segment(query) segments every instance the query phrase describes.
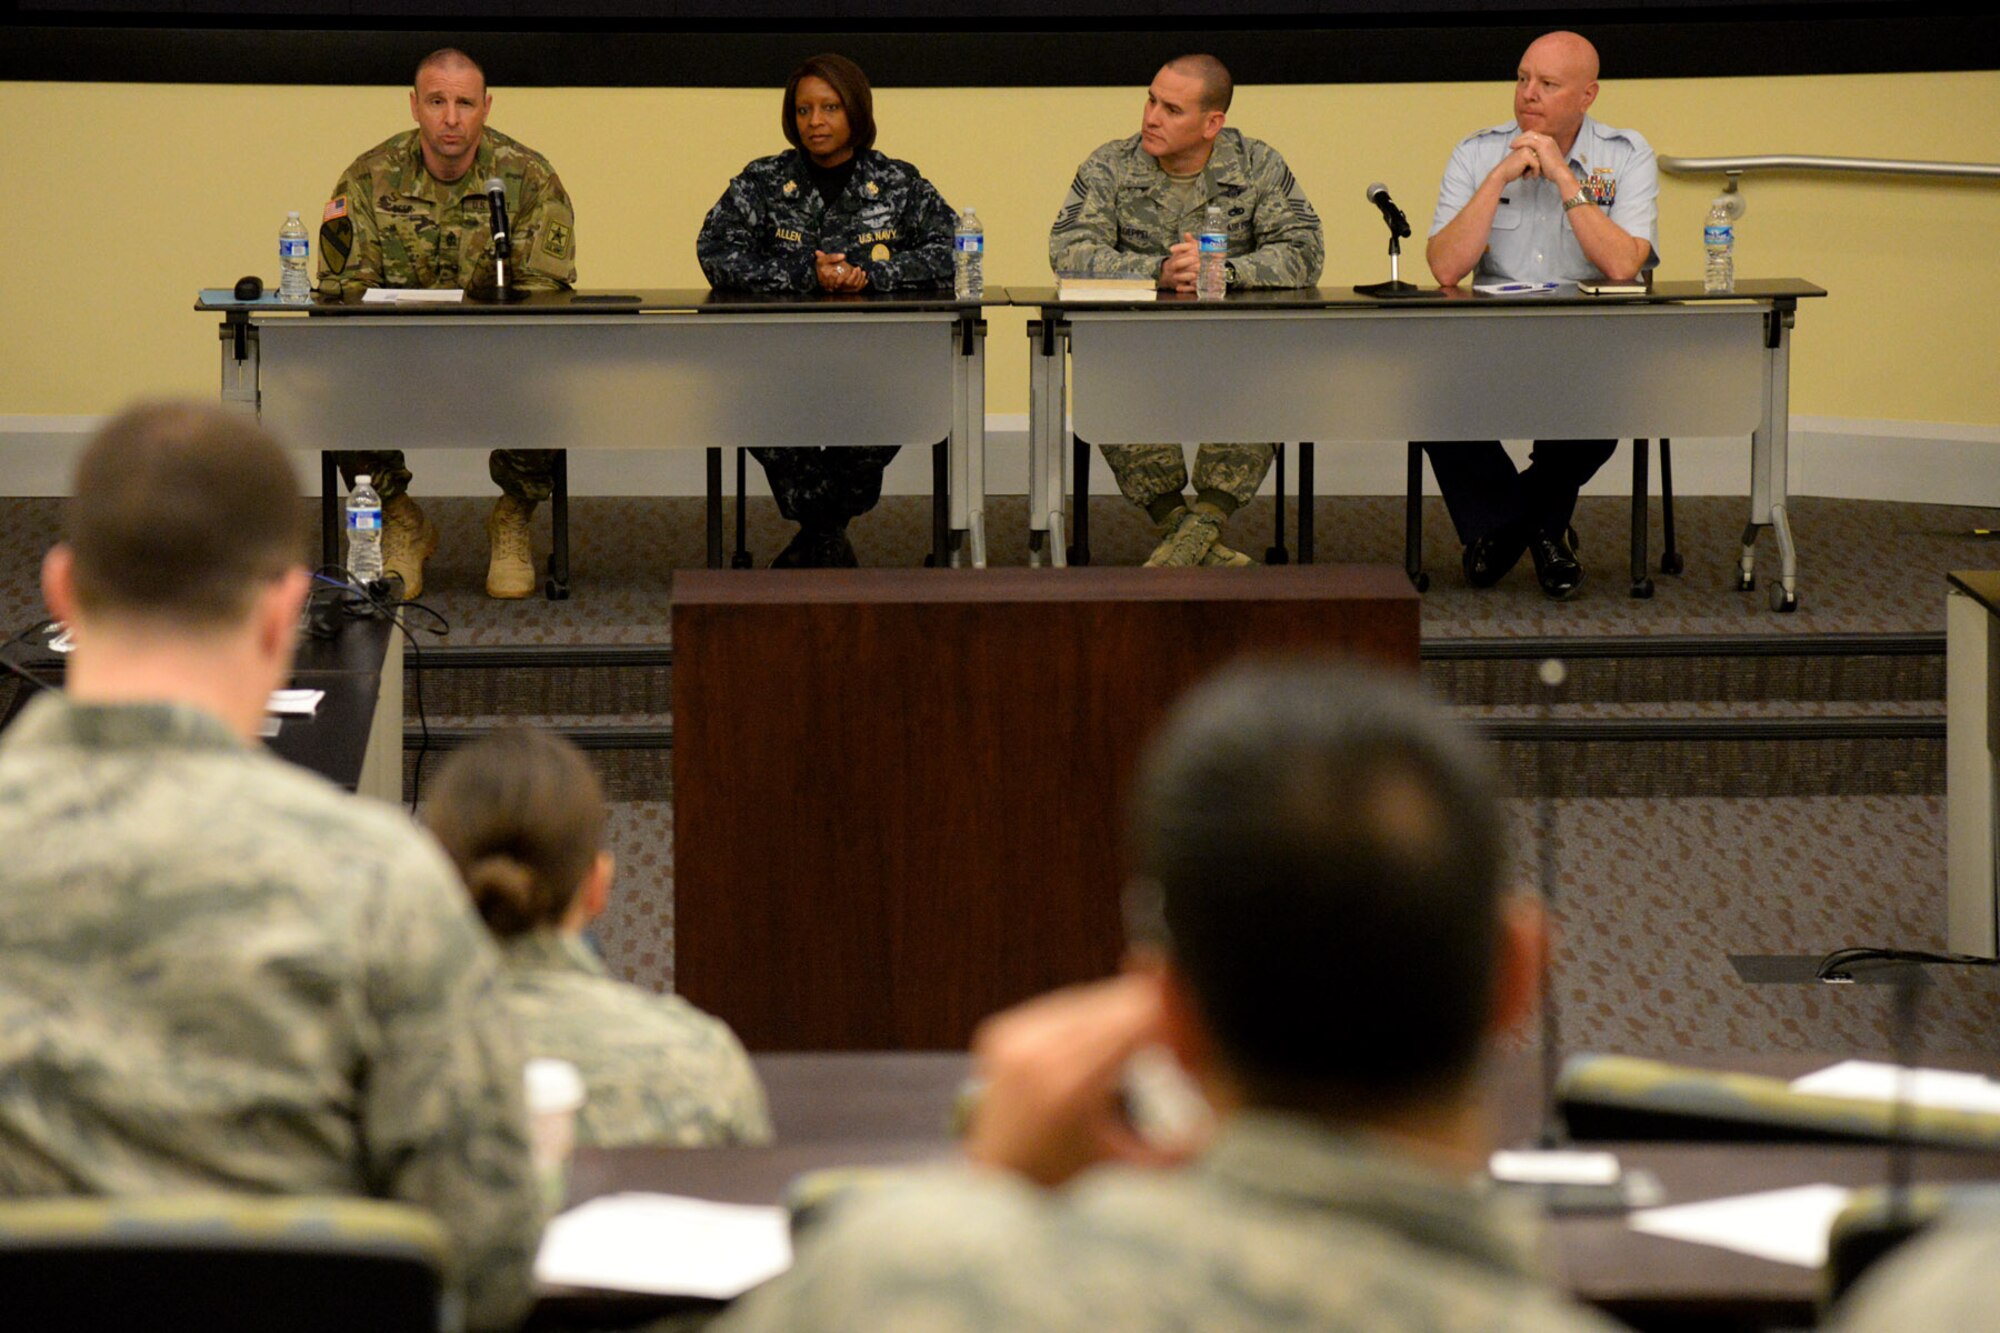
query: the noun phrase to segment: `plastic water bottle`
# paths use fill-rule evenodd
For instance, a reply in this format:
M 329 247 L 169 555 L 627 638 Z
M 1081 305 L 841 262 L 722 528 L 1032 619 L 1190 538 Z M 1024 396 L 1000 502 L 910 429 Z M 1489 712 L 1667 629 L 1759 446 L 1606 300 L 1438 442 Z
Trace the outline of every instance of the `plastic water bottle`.
M 309 303 L 313 297 L 309 272 L 310 242 L 299 213 L 291 211 L 279 234 L 279 255 L 281 263 L 279 299 L 289 303 Z
M 346 523 L 348 543 L 347 570 L 350 580 L 363 585 L 383 578 L 382 537 L 382 503 L 369 475 L 357 475 L 346 504 Z
M 1733 223 L 1742 213 L 1741 196 L 1726 192 L 1716 197 L 1711 206 L 1704 226 L 1704 247 L 1706 252 L 1704 289 L 1712 294 L 1734 291 L 1733 252 Z
M 983 264 L 984 236 L 983 227 L 972 208 L 967 208 L 958 217 L 954 232 L 954 297 L 962 301 L 977 300 L 983 298 Z
M 1228 243 L 1226 221 L 1220 205 L 1210 205 L 1207 209 L 1198 239 L 1199 259 L 1196 286 L 1197 300 L 1221 300 L 1225 296 Z

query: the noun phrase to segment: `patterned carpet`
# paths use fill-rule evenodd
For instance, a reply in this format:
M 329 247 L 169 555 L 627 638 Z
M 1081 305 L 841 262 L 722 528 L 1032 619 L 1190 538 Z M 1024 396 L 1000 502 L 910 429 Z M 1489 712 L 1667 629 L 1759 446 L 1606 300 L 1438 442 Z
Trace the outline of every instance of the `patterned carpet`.
M 1490 636 L 1899 632 L 1943 630 L 1943 572 L 2000 565 L 2000 549 L 1968 532 L 1993 523 L 1993 511 L 1975 508 L 1799 498 L 1791 515 L 1800 554 L 1801 606 L 1795 615 L 1771 614 L 1763 591 L 1736 593 L 1732 585 L 1747 505 L 1737 498 L 1691 497 L 1676 502 L 1677 537 L 1687 568 L 1679 578 L 1654 575 L 1657 592 L 1650 601 L 1628 596 L 1629 504 L 1613 497 L 1584 499 L 1576 523 L 1589 579 L 1573 601 L 1556 605 L 1541 597 L 1526 563 L 1492 590 L 1471 590 L 1458 569 L 1458 548 L 1441 501 L 1427 502 L 1424 562 L 1433 579 L 1422 610 L 1426 639 Z M 483 596 L 486 500 L 448 497 L 424 502 L 444 537 L 428 568 L 426 599 L 451 622 L 450 644 L 627 644 L 664 642 L 672 571 L 705 564 L 701 500 L 579 497 L 571 512 L 573 595 L 568 602 L 494 602 Z M 1317 555 L 1322 561 L 1402 564 L 1402 500 L 1398 497 L 1340 497 L 1316 502 Z M 33 571 L 56 530 L 57 500 L 0 498 L 0 623 L 19 624 L 40 615 Z M 918 565 L 929 546 L 929 500 L 893 495 L 852 526 L 853 541 L 863 565 Z M 1092 502 L 1091 546 L 1096 564 L 1137 564 L 1154 540 L 1142 513 L 1113 496 Z M 1027 564 L 1026 508 L 1020 497 L 994 497 L 988 517 L 990 564 Z M 791 530 L 768 500 L 752 498 L 747 508 L 749 546 L 761 566 L 781 549 Z M 1261 559 L 1271 535 L 1271 501 L 1263 498 L 1231 521 L 1228 540 Z M 1759 576 L 1776 571 L 1775 541 L 1767 532 L 1758 547 Z M 546 505 L 536 516 L 536 550 L 546 556 L 550 531 Z M 301 503 L 302 531 L 315 531 L 316 509 Z M 1651 547 L 1656 564 L 1660 547 L 1658 504 L 1654 506 Z M 1288 505 L 1287 537 L 1297 539 L 1294 501 Z

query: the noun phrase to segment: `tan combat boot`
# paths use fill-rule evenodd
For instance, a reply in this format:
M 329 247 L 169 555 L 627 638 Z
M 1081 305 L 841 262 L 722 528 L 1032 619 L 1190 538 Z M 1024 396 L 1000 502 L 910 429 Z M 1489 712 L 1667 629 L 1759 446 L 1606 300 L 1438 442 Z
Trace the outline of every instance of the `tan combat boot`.
M 438 529 L 424 514 L 420 507 L 405 493 L 385 503 L 383 513 L 384 522 L 382 548 L 384 577 L 399 576 L 403 586 L 402 596 L 407 600 L 417 599 L 423 591 L 424 563 L 436 550 L 439 540 Z
M 1217 540 L 1223 521 L 1213 513 L 1200 508 L 1191 511 L 1184 506 L 1175 509 L 1160 525 L 1161 540 L 1145 563 L 1145 567 L 1249 567 L 1255 563 L 1250 557 L 1224 545 Z
M 486 524 L 490 545 L 486 592 L 491 597 L 501 599 L 522 599 L 531 595 L 536 585 L 530 524 L 535 503 L 502 495 L 496 502 Z

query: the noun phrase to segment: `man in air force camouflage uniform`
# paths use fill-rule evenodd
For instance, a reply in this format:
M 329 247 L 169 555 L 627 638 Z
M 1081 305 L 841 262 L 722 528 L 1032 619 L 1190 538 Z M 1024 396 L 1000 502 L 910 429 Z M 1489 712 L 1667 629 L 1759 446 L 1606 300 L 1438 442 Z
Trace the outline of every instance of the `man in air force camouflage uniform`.
M 1540 916 L 1502 891 L 1502 815 L 1476 744 L 1404 684 L 1316 663 L 1239 667 L 1181 701 L 1141 769 L 1135 795 L 1139 875 L 1128 892 L 1135 961 L 1123 977 L 1046 996 L 988 1022 L 974 1041 L 984 1085 L 965 1144 L 976 1170 L 935 1169 L 841 1202 L 802 1239 L 793 1271 L 751 1296 L 720 1327 L 731 1333 L 860 1328 L 931 1333 L 1150 1333 L 1155 1330 L 1321 1330 L 1328 1333 L 1574 1333 L 1611 1327 L 1560 1298 L 1533 1272 L 1533 1220 L 1475 1182 L 1489 1152 L 1476 1078 L 1485 1046 L 1529 1020 L 1542 948 Z M 1202 1157 L 1176 1167 L 1174 1149 L 1135 1130 L 1124 1075 L 1134 1054 L 1163 1047 L 1191 1076 L 1220 1124 Z
M 576 283 L 574 220 L 570 199 L 546 158 L 485 124 L 491 101 L 481 68 L 462 52 L 446 48 L 425 58 L 416 73 L 410 108 L 418 126 L 371 148 L 345 170 L 325 208 L 320 236 L 319 291 L 322 297 L 360 300 L 368 288 L 472 288 L 493 282 L 492 233 L 485 182 L 495 176 L 504 182 L 513 241 L 512 286 L 532 290 L 570 289 Z M 491 549 L 486 591 L 493 597 L 525 598 L 536 585 L 529 522 L 535 505 L 551 495 L 553 450 L 496 450 L 489 456 L 490 473 L 503 492 L 487 521 Z M 424 562 L 437 546 L 437 531 L 406 492 L 411 476 L 400 450 L 342 452 L 336 458 L 349 486 L 357 474 L 369 474 L 384 503 L 385 572 L 400 574 L 410 599 L 422 593 Z
M 1050 232 L 1050 261 L 1057 274 L 1151 278 L 1165 291 L 1193 292 L 1199 263 L 1196 237 L 1210 203 L 1220 204 L 1227 219 L 1229 259 L 1225 271 L 1230 289 L 1307 287 L 1317 282 L 1325 255 L 1320 221 L 1281 156 L 1268 145 L 1223 126 L 1233 89 L 1228 71 L 1211 55 L 1189 55 L 1164 65 L 1150 86 L 1140 134 L 1100 147 L 1082 164 Z M 1250 559 L 1217 542 L 1224 521 L 1257 492 L 1275 454 L 1270 444 L 1202 444 L 1196 452 L 1193 501 L 1182 498 L 1189 475 L 1180 445 L 1102 446 L 1125 497 L 1149 512 L 1162 536 L 1147 565 L 1249 565 Z
M 876 150 L 871 88 L 861 70 L 843 56 L 811 57 L 787 81 L 783 127 L 792 149 L 748 162 L 708 213 L 697 238 L 697 258 L 712 287 L 723 290 L 802 295 L 819 292 L 937 290 L 952 284 L 954 214 L 936 188 L 910 164 Z M 884 472 L 898 448 L 866 445 L 825 448 L 756 448 L 751 451 L 764 468 L 782 516 L 801 525 L 798 533 L 773 563 L 779 567 L 856 564 L 846 525 L 878 503 Z M 821 389 L 832 399 L 841 386 L 826 383 Z
M 42 694 L 0 738 L 0 944 L 0 1196 L 244 1193 L 369 1196 L 428 1208 L 453 1239 L 453 1281 L 476 1328 L 509 1328 L 525 1312 L 541 1220 L 526 1136 L 520 1053 L 501 1006 L 498 960 L 442 852 L 397 810 L 355 797 L 264 752 L 257 739 L 268 691 L 285 682 L 308 576 L 301 566 L 297 479 L 279 447 L 247 421 L 204 407 L 150 406 L 114 418 L 82 456 L 63 536 L 43 565 L 48 607 L 76 631 L 65 693 Z

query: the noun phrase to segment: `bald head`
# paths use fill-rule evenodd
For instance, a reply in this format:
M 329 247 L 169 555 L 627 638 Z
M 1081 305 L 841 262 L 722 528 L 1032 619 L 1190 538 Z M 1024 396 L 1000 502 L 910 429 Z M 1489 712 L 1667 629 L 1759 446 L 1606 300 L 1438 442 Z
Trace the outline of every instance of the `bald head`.
M 1551 136 L 1565 153 L 1572 146 L 1587 111 L 1597 96 L 1599 63 L 1597 51 L 1588 40 L 1573 32 L 1557 31 L 1538 38 L 1521 57 L 1514 97 L 1515 120 L 1523 131 L 1537 131 Z
M 1523 65 L 1532 61 L 1564 70 L 1583 83 L 1595 83 L 1599 75 L 1599 55 L 1593 44 L 1579 34 L 1567 30 L 1546 34 L 1532 43 L 1523 57 Z

